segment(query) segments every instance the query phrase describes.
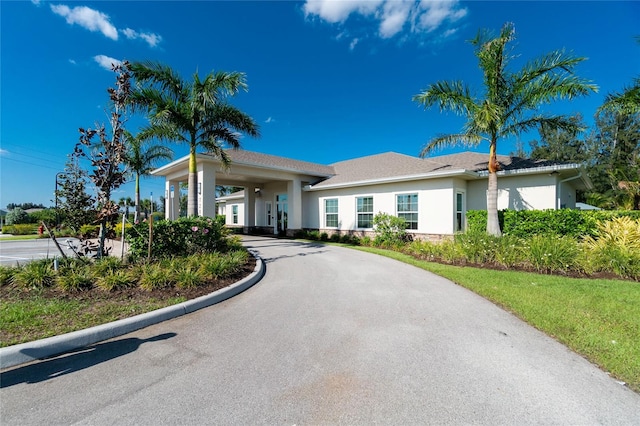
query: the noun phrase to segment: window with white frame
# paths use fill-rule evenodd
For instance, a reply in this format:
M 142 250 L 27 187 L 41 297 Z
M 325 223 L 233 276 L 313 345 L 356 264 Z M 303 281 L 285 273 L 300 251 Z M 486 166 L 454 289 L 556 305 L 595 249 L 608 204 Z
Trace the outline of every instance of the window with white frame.
M 418 229 L 418 194 L 398 194 L 396 197 L 396 206 L 397 216 L 404 219 L 407 225 L 407 229 L 416 230 Z
M 357 228 L 373 228 L 373 196 L 367 197 L 359 197 L 356 199 L 357 207 Z
M 238 224 L 238 205 L 232 205 L 232 223 L 234 224 Z
M 464 231 L 464 194 L 461 192 L 456 192 L 456 214 L 455 231 L 458 232 Z
M 325 220 L 325 226 L 329 228 L 338 228 L 338 198 L 333 198 L 324 200 Z

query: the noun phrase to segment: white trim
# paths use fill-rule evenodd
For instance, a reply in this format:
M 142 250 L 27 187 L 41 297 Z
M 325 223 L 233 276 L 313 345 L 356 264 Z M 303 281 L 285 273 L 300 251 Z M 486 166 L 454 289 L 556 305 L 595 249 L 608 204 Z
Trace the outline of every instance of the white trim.
M 356 181 L 352 181 L 329 185 L 322 185 L 322 183 L 314 185 L 308 185 L 303 188 L 304 191 L 318 191 L 332 189 L 373 185 L 388 183 L 401 182 L 448 177 L 461 176 L 466 176 L 470 178 L 477 178 L 477 174 L 474 172 L 468 171 L 464 169 L 457 169 L 452 171 L 427 173 L 423 174 L 390 177 Z

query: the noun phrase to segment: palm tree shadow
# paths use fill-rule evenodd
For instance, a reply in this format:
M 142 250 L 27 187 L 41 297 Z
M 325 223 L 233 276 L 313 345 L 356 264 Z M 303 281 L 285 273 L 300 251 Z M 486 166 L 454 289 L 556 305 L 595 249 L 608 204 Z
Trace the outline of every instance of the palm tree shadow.
M 146 339 L 128 338 L 93 345 L 37 362 L 0 373 L 0 389 L 22 383 L 30 384 L 41 382 L 79 371 L 136 351 L 143 343 L 164 340 L 175 337 L 177 333 L 166 333 Z

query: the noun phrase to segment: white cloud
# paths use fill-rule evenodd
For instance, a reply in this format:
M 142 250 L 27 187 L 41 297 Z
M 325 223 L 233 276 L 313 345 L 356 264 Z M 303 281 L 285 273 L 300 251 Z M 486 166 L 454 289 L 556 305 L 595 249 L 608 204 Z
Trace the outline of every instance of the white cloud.
M 90 8 L 85 6 L 79 6 L 71 8 L 66 5 L 50 5 L 51 10 L 56 14 L 65 18 L 67 23 L 72 25 L 77 24 L 84 28 L 94 32 L 100 32 L 105 36 L 114 40 L 118 40 L 118 33 L 121 32 L 125 35 L 127 39 L 141 39 L 147 43 L 150 47 L 155 47 L 162 41 L 162 37 L 157 34 L 149 32 L 139 32 L 129 28 L 118 30 L 110 21 L 110 17 L 102 12 Z M 40 0 L 31 0 L 34 4 L 39 5 Z
M 436 29 L 446 21 L 454 22 L 467 15 L 467 9 L 463 8 L 458 8 L 458 3 L 456 0 L 440 1 L 421 0 L 419 7 L 419 13 L 417 14 L 416 27 L 415 27 L 417 31 L 425 31 L 430 32 Z
M 74 59 L 70 59 L 68 60 L 69 62 L 70 63 L 74 65 L 78 64 L 77 63 Z
M 267 123 L 271 123 L 277 121 L 271 117 L 269 117 L 263 122 Z
M 359 39 L 358 38 L 354 38 L 350 43 L 349 48 L 350 50 L 354 50 L 359 41 Z
M 415 34 L 429 33 L 444 26 L 445 36 L 450 36 L 456 30 L 446 27 L 467 15 L 467 9 L 460 5 L 459 0 L 355 0 L 351 1 L 343 0 L 306 0 L 303 9 L 306 16 L 316 17 L 331 24 L 344 24 L 350 16 L 360 16 L 375 22 L 378 26 L 378 36 L 382 38 L 391 38 L 403 32 Z M 350 45 L 351 49 L 355 46 L 352 41 Z
M 99 31 L 105 36 L 114 40 L 118 40 L 118 32 L 115 26 L 109 21 L 109 16 L 103 13 L 85 6 L 78 6 L 71 8 L 65 5 L 51 5 L 50 8 L 56 14 L 65 18 L 67 23 L 72 25 L 77 24 L 84 28 L 94 32 Z
M 381 38 L 389 38 L 400 32 L 403 28 L 409 17 L 413 3 L 412 1 L 406 1 L 387 1 L 384 3 L 379 30 Z
M 94 60 L 102 67 L 107 70 L 111 71 L 113 67 L 113 65 L 118 65 L 122 63 L 123 62 L 119 60 L 105 55 L 96 55 L 95 57 L 94 55 Z
M 32 4 L 37 5 L 35 6 L 40 6 L 41 4 L 41 0 L 31 0 Z
M 121 32 L 129 39 L 141 39 L 145 41 L 151 47 L 155 47 L 159 44 L 162 39 L 160 35 L 153 33 L 138 32 L 130 28 L 126 28 Z
M 369 15 L 375 13 L 378 7 L 385 0 L 352 0 L 348 1 L 340 0 L 307 0 L 303 7 L 306 16 L 317 15 L 322 19 L 328 22 L 333 23 L 343 22 L 348 18 L 350 14 L 355 12 L 364 15 Z
M 0 156 L 7 156 L 9 153 L 9 151 L 5 150 L 0 148 Z

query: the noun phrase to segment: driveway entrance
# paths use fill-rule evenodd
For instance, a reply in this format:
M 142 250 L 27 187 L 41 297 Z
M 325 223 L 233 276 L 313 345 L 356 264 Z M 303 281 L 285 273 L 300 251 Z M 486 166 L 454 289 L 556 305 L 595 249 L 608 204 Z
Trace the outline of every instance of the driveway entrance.
M 345 248 L 262 237 L 243 237 L 246 245 L 264 257 L 267 270 L 263 280 L 240 295 L 219 304 L 74 353 L 5 371 L 1 378 L 2 424 L 111 424 L 250 425 L 380 424 L 391 425 L 428 424 L 637 424 L 640 398 L 567 348 L 489 302 L 443 278 L 393 260 Z

